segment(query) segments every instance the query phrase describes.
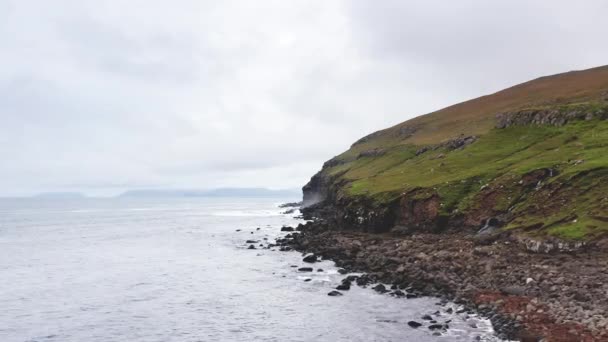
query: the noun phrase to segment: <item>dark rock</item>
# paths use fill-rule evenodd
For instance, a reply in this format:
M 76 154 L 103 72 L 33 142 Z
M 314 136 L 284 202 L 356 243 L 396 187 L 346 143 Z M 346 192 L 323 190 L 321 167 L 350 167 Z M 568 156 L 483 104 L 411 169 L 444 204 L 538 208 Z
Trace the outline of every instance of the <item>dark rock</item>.
M 446 329 L 445 325 L 441 324 L 433 324 L 428 326 L 428 328 L 431 330 L 437 330 L 441 329 L 442 330 Z
M 501 288 L 501 292 L 508 295 L 523 296 L 525 293 L 525 288 L 520 286 L 508 286 Z
M 256 240 L 245 240 L 247 241 L 244 243 L 250 244 L 257 243 L 260 241 Z
M 359 159 L 365 157 L 376 157 L 384 155 L 387 152 L 383 149 L 376 148 L 376 149 L 369 150 L 361 152 L 358 154 L 357 159 Z
M 281 231 L 286 232 L 291 232 L 296 230 L 292 227 L 285 226 L 281 228 Z
M 329 291 L 328 296 L 342 296 L 343 294 L 341 292 L 337 291 L 336 292 L 335 290 L 330 292 Z
M 282 204 L 279 205 L 279 208 L 298 207 L 300 207 L 302 204 L 301 200 L 300 202 L 290 202 Z
M 342 268 L 341 268 L 336 271 L 340 274 L 347 274 L 348 272 L 346 269 Z
M 421 326 L 422 326 L 422 324 L 418 322 L 414 321 L 410 321 L 407 323 L 410 327 L 415 328 L 417 328 Z
M 359 277 L 356 275 L 350 275 L 348 276 L 341 281 L 343 282 L 347 282 L 352 283 L 352 282 L 357 280 Z
M 430 147 L 423 147 L 419 149 L 415 152 L 416 156 L 418 156 L 430 150 Z
M 450 150 L 460 149 L 475 142 L 478 138 L 475 136 L 460 136 L 460 137 L 453 139 L 441 144 L 440 146 L 446 148 Z
M 433 320 L 431 316 L 429 315 L 425 315 L 421 317 L 423 320 L 429 320 L 429 321 Z
M 392 292 L 391 295 L 398 297 L 405 297 L 406 295 L 403 291 L 399 290 L 396 290 Z
M 317 256 L 313 254 L 311 254 L 303 258 L 303 262 L 312 263 L 314 263 L 318 261 L 317 258 Z
M 379 284 L 375 286 L 372 289 L 377 292 L 382 294 L 388 292 L 388 291 L 384 285 L 383 284 Z
M 338 290 L 349 290 L 351 286 L 350 283 L 343 283 L 339 285 L 335 288 Z
M 256 249 L 257 248 L 253 245 L 249 245 L 250 246 L 246 249 L 254 250 L 252 249 Z
M 317 272 L 321 272 L 325 271 L 321 268 L 317 269 Z
M 297 269 L 299 270 L 297 271 L 302 272 L 312 272 L 313 270 L 313 268 L 309 267 L 302 267 Z
M 376 277 L 373 276 L 368 274 L 363 274 L 357 278 L 356 282 L 358 286 L 366 286 L 376 281 Z

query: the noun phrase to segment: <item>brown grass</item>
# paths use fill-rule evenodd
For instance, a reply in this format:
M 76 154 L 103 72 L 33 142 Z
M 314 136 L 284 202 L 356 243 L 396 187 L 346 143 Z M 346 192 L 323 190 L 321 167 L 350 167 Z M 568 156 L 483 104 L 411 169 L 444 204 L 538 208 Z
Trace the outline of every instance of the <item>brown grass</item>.
M 402 126 L 415 126 L 419 128 L 415 134 L 404 141 L 416 144 L 434 144 L 452 138 L 461 134 L 470 135 L 481 135 L 494 127 L 496 114 L 528 107 L 551 104 L 563 104 L 597 99 L 608 90 L 608 65 L 585 70 L 569 72 L 540 78 L 514 86 L 490 95 L 484 96 L 448 107 L 432 113 L 426 114 L 384 130 L 382 136 L 393 136 Z

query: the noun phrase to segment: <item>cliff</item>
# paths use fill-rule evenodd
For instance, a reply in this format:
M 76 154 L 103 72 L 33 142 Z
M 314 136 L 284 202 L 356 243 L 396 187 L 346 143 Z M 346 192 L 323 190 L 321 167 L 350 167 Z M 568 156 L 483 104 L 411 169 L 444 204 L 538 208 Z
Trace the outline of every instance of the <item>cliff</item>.
M 509 232 L 526 239 L 570 241 L 589 241 L 605 236 L 608 230 L 608 66 L 544 77 L 422 116 L 371 134 L 355 142 L 350 149 L 328 161 L 303 189 L 306 215 L 318 217 L 328 222 L 333 229 L 369 232 L 396 232 L 400 233 L 457 231 L 474 233 Z

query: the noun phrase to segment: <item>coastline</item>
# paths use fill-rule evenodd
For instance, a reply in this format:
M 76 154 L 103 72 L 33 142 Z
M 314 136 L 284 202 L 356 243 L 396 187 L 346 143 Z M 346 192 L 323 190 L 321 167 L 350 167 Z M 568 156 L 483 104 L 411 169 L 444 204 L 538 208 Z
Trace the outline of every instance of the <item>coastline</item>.
M 598 248 L 555 254 L 533 253 L 522 247 L 520 242 L 508 236 L 492 241 L 479 241 L 469 235 L 455 233 L 400 235 L 387 233 L 381 234 L 333 230 L 320 219 L 299 225 L 294 232 L 277 241 L 279 245 L 297 250 L 304 253 L 312 253 L 324 259 L 330 259 L 348 272 L 364 272 L 367 278 L 377 282 L 390 283 L 414 296 L 435 296 L 460 304 L 485 316 L 491 320 L 498 336 L 505 339 L 528 341 L 608 341 L 608 321 L 605 310 L 608 275 L 602 274 L 608 264 L 608 255 L 605 250 Z

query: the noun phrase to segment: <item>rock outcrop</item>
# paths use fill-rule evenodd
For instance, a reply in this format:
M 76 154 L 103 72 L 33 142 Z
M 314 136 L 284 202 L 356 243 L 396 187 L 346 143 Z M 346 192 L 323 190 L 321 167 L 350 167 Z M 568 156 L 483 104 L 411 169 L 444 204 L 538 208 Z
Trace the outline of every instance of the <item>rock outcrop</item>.
M 604 120 L 608 119 L 608 109 L 604 107 L 594 108 L 591 106 L 582 105 L 584 106 L 577 106 L 557 108 L 533 109 L 528 109 L 512 112 L 501 113 L 496 115 L 497 122 L 496 127 L 501 129 L 517 125 L 519 126 L 532 125 L 541 125 L 562 126 L 570 122 L 580 120 L 590 120 L 597 119 Z

